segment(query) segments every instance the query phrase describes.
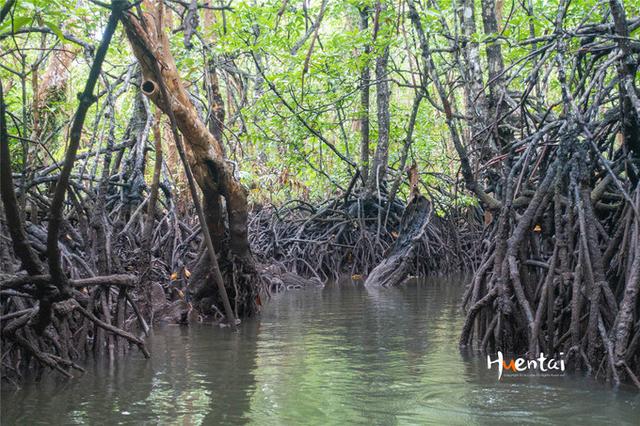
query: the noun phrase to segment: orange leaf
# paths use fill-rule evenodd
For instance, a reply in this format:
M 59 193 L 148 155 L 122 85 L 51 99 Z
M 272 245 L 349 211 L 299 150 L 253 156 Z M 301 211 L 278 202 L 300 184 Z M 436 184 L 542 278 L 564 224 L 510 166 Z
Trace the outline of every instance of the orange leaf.
M 490 211 L 486 210 L 484 214 L 484 223 L 485 225 L 489 225 L 493 220 L 493 215 Z

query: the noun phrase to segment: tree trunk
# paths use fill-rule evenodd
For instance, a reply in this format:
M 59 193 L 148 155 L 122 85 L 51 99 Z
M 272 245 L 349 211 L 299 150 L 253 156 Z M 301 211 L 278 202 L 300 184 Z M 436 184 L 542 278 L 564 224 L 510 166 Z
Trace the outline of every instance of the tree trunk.
M 360 168 L 363 181 L 366 185 L 368 177 L 369 159 L 369 129 L 370 131 L 369 120 L 370 90 L 370 68 L 367 62 L 363 67 L 361 71 L 361 83 L 360 118 L 360 131 L 361 135 L 360 154 Z M 369 9 L 364 6 L 360 11 L 360 30 L 365 31 L 368 27 L 368 21 Z M 363 52 L 364 55 L 368 55 L 370 51 L 370 46 L 366 45 Z
M 473 39 L 476 33 L 475 12 L 475 0 L 464 0 L 460 15 L 461 26 L 465 39 L 464 50 L 465 96 L 465 105 L 466 113 L 470 123 L 470 134 L 467 140 L 478 150 L 477 161 L 482 164 L 496 155 L 497 151 L 495 144 L 487 147 L 487 142 L 493 142 L 493 138 L 487 138 L 485 128 L 487 124 L 488 110 L 487 100 L 484 91 L 483 70 L 480 55 L 479 43 Z
M 497 126 L 494 130 L 498 148 L 507 144 L 511 138 L 511 131 L 505 126 L 500 126 L 501 116 L 506 113 L 502 107 L 506 105 L 506 98 L 507 94 L 505 88 L 504 64 L 501 46 L 499 36 L 499 29 L 498 14 L 495 0 L 481 0 L 483 25 L 485 34 L 489 39 L 486 44 L 486 50 L 488 69 L 488 86 L 489 90 L 488 103 L 489 111 Z
M 390 114 L 389 109 L 390 92 L 386 72 L 390 48 L 386 47 L 383 52 L 376 60 L 375 72 L 376 74 L 376 86 L 377 90 L 376 97 L 378 124 L 378 141 L 373 161 L 369 172 L 368 189 L 370 193 L 374 193 L 383 184 L 387 169 L 389 144 Z
M 236 307 L 237 316 L 248 316 L 257 311 L 256 299 L 259 277 L 249 248 L 247 223 L 248 216 L 247 193 L 234 176 L 233 166 L 225 159 L 222 141 L 211 133 L 204 121 L 200 118 L 183 85 L 170 50 L 167 36 L 162 26 L 162 7 L 156 7 L 149 1 L 144 1 L 145 9 L 142 19 L 129 12 L 123 19 L 126 33 L 143 72 L 142 92 L 166 113 L 172 113 L 187 146 L 189 162 L 195 179 L 203 193 L 207 222 L 223 223 L 226 209 L 228 240 L 220 242 L 221 235 L 212 227 L 211 239 L 216 242 L 221 270 L 225 276 L 225 285 L 231 289 L 232 302 Z M 195 282 L 195 292 L 197 300 L 214 295 L 216 287 Z M 155 71 L 156 64 L 159 65 L 162 81 L 167 90 L 170 99 L 168 103 L 163 99 Z M 220 195 L 225 199 L 224 207 L 218 202 Z

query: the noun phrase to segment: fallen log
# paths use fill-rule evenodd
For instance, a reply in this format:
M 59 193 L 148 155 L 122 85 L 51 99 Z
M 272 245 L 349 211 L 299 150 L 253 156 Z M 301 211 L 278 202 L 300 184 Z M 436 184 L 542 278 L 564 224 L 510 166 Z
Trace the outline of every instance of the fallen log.
M 409 203 L 401 220 L 400 230 L 398 238 L 391 248 L 386 258 L 377 266 L 370 273 L 365 282 L 365 286 L 378 286 L 389 287 L 401 284 L 409 274 L 411 268 L 414 262 L 414 251 L 420 242 L 425 230 L 429 223 L 432 212 L 431 204 L 424 196 L 420 195 L 413 199 Z
M 365 282 L 365 286 L 378 286 L 389 287 L 401 284 L 409 274 L 411 268 L 414 263 L 415 250 L 423 236 L 432 216 L 432 205 L 425 197 L 420 194 L 417 187 L 418 183 L 417 169 L 415 163 L 409 170 L 409 180 L 411 184 L 411 198 L 401 218 L 399 231 L 397 239 L 391 247 L 385 259 L 371 271 Z

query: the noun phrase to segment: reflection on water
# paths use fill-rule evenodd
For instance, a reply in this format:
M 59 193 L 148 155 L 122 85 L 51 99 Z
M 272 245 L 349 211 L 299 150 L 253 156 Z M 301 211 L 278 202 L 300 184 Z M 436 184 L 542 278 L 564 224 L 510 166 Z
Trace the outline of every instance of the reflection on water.
M 243 325 L 238 333 L 206 325 L 188 327 L 168 326 L 156 329 L 150 341 L 152 359 L 147 361 L 135 353 L 111 366 L 96 362 L 83 377 L 69 382 L 49 376 L 43 383 L 29 385 L 19 391 L 2 391 L 2 425 L 65 424 L 286 424 L 480 424 L 549 423 L 637 425 L 640 414 L 640 395 L 624 390 L 613 392 L 607 387 L 579 377 L 510 377 L 498 383 L 495 369 L 488 371 L 483 357 L 463 358 L 456 347 L 462 320 L 458 306 L 463 280 L 459 278 L 433 279 L 401 289 L 370 291 L 350 282 L 318 289 L 294 291 L 273 297 L 259 319 Z

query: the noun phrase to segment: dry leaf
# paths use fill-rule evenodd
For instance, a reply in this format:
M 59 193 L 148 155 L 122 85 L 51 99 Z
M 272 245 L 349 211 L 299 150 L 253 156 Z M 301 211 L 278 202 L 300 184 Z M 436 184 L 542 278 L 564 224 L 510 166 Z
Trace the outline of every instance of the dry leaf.
M 177 280 L 178 276 L 178 273 L 177 272 L 173 272 L 170 277 L 171 280 L 174 281 L 172 280 Z
M 493 220 L 493 215 L 490 211 L 486 210 L 484 213 L 484 224 L 487 225 L 491 224 L 491 223 Z
M 185 266 L 184 270 L 184 274 L 186 278 L 190 278 L 191 274 L 191 273 Z

